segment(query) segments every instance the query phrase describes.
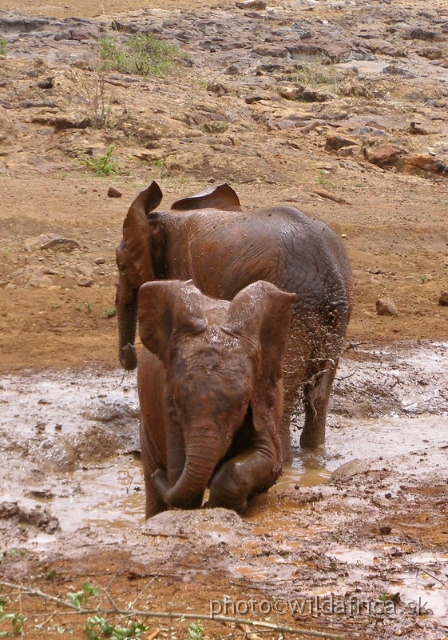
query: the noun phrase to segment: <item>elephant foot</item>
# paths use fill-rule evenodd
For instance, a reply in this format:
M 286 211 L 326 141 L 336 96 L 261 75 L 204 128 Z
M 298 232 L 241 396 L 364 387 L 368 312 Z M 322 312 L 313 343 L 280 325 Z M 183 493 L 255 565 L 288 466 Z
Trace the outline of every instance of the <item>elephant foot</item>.
M 127 371 L 134 370 L 137 366 L 137 357 L 135 348 L 133 344 L 129 343 L 123 346 L 120 356 L 120 362 L 123 368 Z
M 318 428 L 314 426 L 312 428 L 308 428 L 305 426 L 301 434 L 300 439 L 300 444 L 301 448 L 315 449 L 325 443 L 325 426 Z

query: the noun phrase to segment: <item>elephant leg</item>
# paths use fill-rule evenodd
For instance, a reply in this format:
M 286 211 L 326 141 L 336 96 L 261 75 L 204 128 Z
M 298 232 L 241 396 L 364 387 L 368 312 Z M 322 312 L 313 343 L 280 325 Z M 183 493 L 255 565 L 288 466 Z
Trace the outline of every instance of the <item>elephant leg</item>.
M 253 495 L 266 490 L 273 485 L 280 473 L 275 473 L 273 461 L 263 453 L 251 450 L 238 455 L 224 463 L 213 476 L 210 485 L 210 497 L 205 507 L 221 507 L 231 509 L 243 516 L 248 506 L 248 499 Z
M 338 364 L 338 359 L 334 360 L 327 359 L 322 362 L 316 372 L 316 370 L 309 376 L 307 381 L 304 386 L 304 394 L 305 424 L 300 439 L 300 445 L 305 448 L 315 448 L 325 443 L 325 433 L 326 421 L 329 399 Z
M 156 452 L 156 448 L 148 437 L 142 422 L 141 421 L 140 426 L 141 458 L 143 467 L 145 487 L 145 517 L 147 519 L 167 509 L 167 507 L 162 498 L 157 488 L 152 479 L 152 474 L 160 465 L 161 461 Z

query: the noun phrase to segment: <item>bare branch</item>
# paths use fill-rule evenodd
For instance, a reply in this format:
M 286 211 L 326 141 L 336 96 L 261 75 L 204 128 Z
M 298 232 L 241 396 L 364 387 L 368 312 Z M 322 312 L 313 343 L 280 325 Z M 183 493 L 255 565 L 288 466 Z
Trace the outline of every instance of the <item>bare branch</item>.
M 346 635 L 341 635 L 307 629 L 291 627 L 263 621 L 259 621 L 222 616 L 210 614 L 205 614 L 178 612 L 163 612 L 132 610 L 131 609 L 123 610 L 115 607 L 111 609 L 87 608 L 79 608 L 68 601 L 45 593 L 38 589 L 31 588 L 21 585 L 8 582 L 0 581 L 0 585 L 20 592 L 28 595 L 42 598 L 56 603 L 72 610 L 72 613 L 92 615 L 119 615 L 127 617 L 164 618 L 183 620 L 183 619 L 204 620 L 223 622 L 238 625 L 247 625 L 255 628 L 259 627 L 276 632 L 320 638 L 331 640 L 343 640 Z

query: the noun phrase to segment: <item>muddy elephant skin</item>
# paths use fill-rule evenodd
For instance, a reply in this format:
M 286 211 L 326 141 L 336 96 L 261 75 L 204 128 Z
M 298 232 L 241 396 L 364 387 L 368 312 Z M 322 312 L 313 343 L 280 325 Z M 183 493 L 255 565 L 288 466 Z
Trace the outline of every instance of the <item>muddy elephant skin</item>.
M 191 280 L 204 294 L 229 301 L 246 286 L 259 280 L 269 281 L 284 291 L 298 294 L 292 312 L 288 347 L 284 362 L 285 412 L 282 430 L 283 457 L 285 461 L 292 459 L 288 419 L 301 392 L 304 406 L 305 420 L 300 442 L 302 447 L 316 447 L 324 443 L 327 407 L 342 345 L 351 314 L 353 282 L 350 266 L 342 240 L 324 223 L 311 219 L 294 208 L 279 206 L 248 212 L 242 211 L 236 194 L 227 184 L 220 185 L 212 190 L 178 201 L 167 211 L 155 211 L 162 199 L 162 192 L 155 182 L 138 195 L 130 207 L 123 224 L 123 239 L 116 251 L 119 276 L 117 288 L 117 312 L 119 327 L 119 359 L 125 370 L 137 366 L 134 346 L 137 316 L 137 291 L 142 284 L 149 281 L 169 279 Z
M 281 291 L 271 283 L 257 282 L 240 291 L 231 302 L 213 299 L 203 295 L 191 281 L 152 281 L 141 286 L 139 293 L 139 334 L 145 347 L 138 363 L 138 389 L 140 405 L 140 435 L 146 494 L 146 518 L 170 507 L 190 508 L 201 507 L 206 486 L 210 488 L 208 507 L 225 507 L 244 514 L 250 497 L 271 487 L 280 475 L 283 464 L 280 431 L 283 409 L 282 360 L 285 351 L 291 307 L 295 295 Z

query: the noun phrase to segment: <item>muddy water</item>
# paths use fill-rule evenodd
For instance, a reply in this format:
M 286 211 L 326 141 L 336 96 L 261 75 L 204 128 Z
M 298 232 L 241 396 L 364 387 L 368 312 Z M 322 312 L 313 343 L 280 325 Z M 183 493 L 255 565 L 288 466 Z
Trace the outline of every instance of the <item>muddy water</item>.
M 16 460 L 16 465 L 5 465 L 0 471 L 3 500 L 21 501 L 48 505 L 64 531 L 70 531 L 86 524 L 122 528 L 143 518 L 144 491 L 140 463 L 135 455 L 138 448 L 138 402 L 133 375 L 115 371 L 84 370 L 61 372 L 26 372 L 2 377 L 0 384 L 0 430 L 4 450 L 10 461 Z M 340 366 L 329 418 L 326 445 L 315 452 L 303 452 L 297 446 L 293 466 L 287 470 L 273 491 L 279 493 L 295 485 L 312 486 L 328 483 L 334 470 L 349 461 L 374 459 L 379 461 L 397 457 L 404 472 L 423 475 L 430 469 L 446 470 L 446 421 L 448 414 L 448 383 L 447 379 L 448 345 L 436 343 L 412 348 L 405 346 L 358 352 L 359 359 L 344 358 Z M 434 452 L 429 457 L 424 450 L 430 444 Z M 297 445 L 299 430 L 293 429 L 293 438 Z M 293 422 L 300 426 L 302 418 L 299 414 Z
M 128 545 L 135 560 L 156 573 L 166 571 L 185 580 L 184 558 L 197 554 L 212 572 L 220 571 L 231 579 L 256 587 L 281 607 L 304 606 L 306 614 L 315 615 L 314 606 L 357 606 L 361 601 L 376 608 L 371 615 L 402 635 L 415 624 L 434 640 L 444 637 L 444 622 L 448 616 L 448 554 L 441 543 L 446 529 L 439 506 L 446 503 L 448 435 L 446 424 L 448 417 L 448 345 L 439 343 L 352 350 L 342 360 L 331 403 L 326 444 L 316 452 L 302 452 L 297 446 L 294 463 L 271 491 L 254 499 L 245 521 L 225 510 L 162 513 L 144 524 L 144 487 L 138 454 L 138 408 L 134 375 L 102 370 L 23 372 L 0 379 L 0 458 L 7 463 L 0 465 L 0 551 L 24 546 L 42 553 L 78 554 L 102 545 Z M 399 593 L 400 603 L 391 617 L 385 617 L 379 596 Z M 292 422 L 299 428 L 303 418 L 297 414 Z M 408 507 L 419 504 L 409 517 Z M 366 609 L 354 616 L 361 621 Z M 300 431 L 294 428 L 295 445 Z M 385 535 L 378 531 L 386 523 Z M 194 579 L 190 564 L 187 574 Z

